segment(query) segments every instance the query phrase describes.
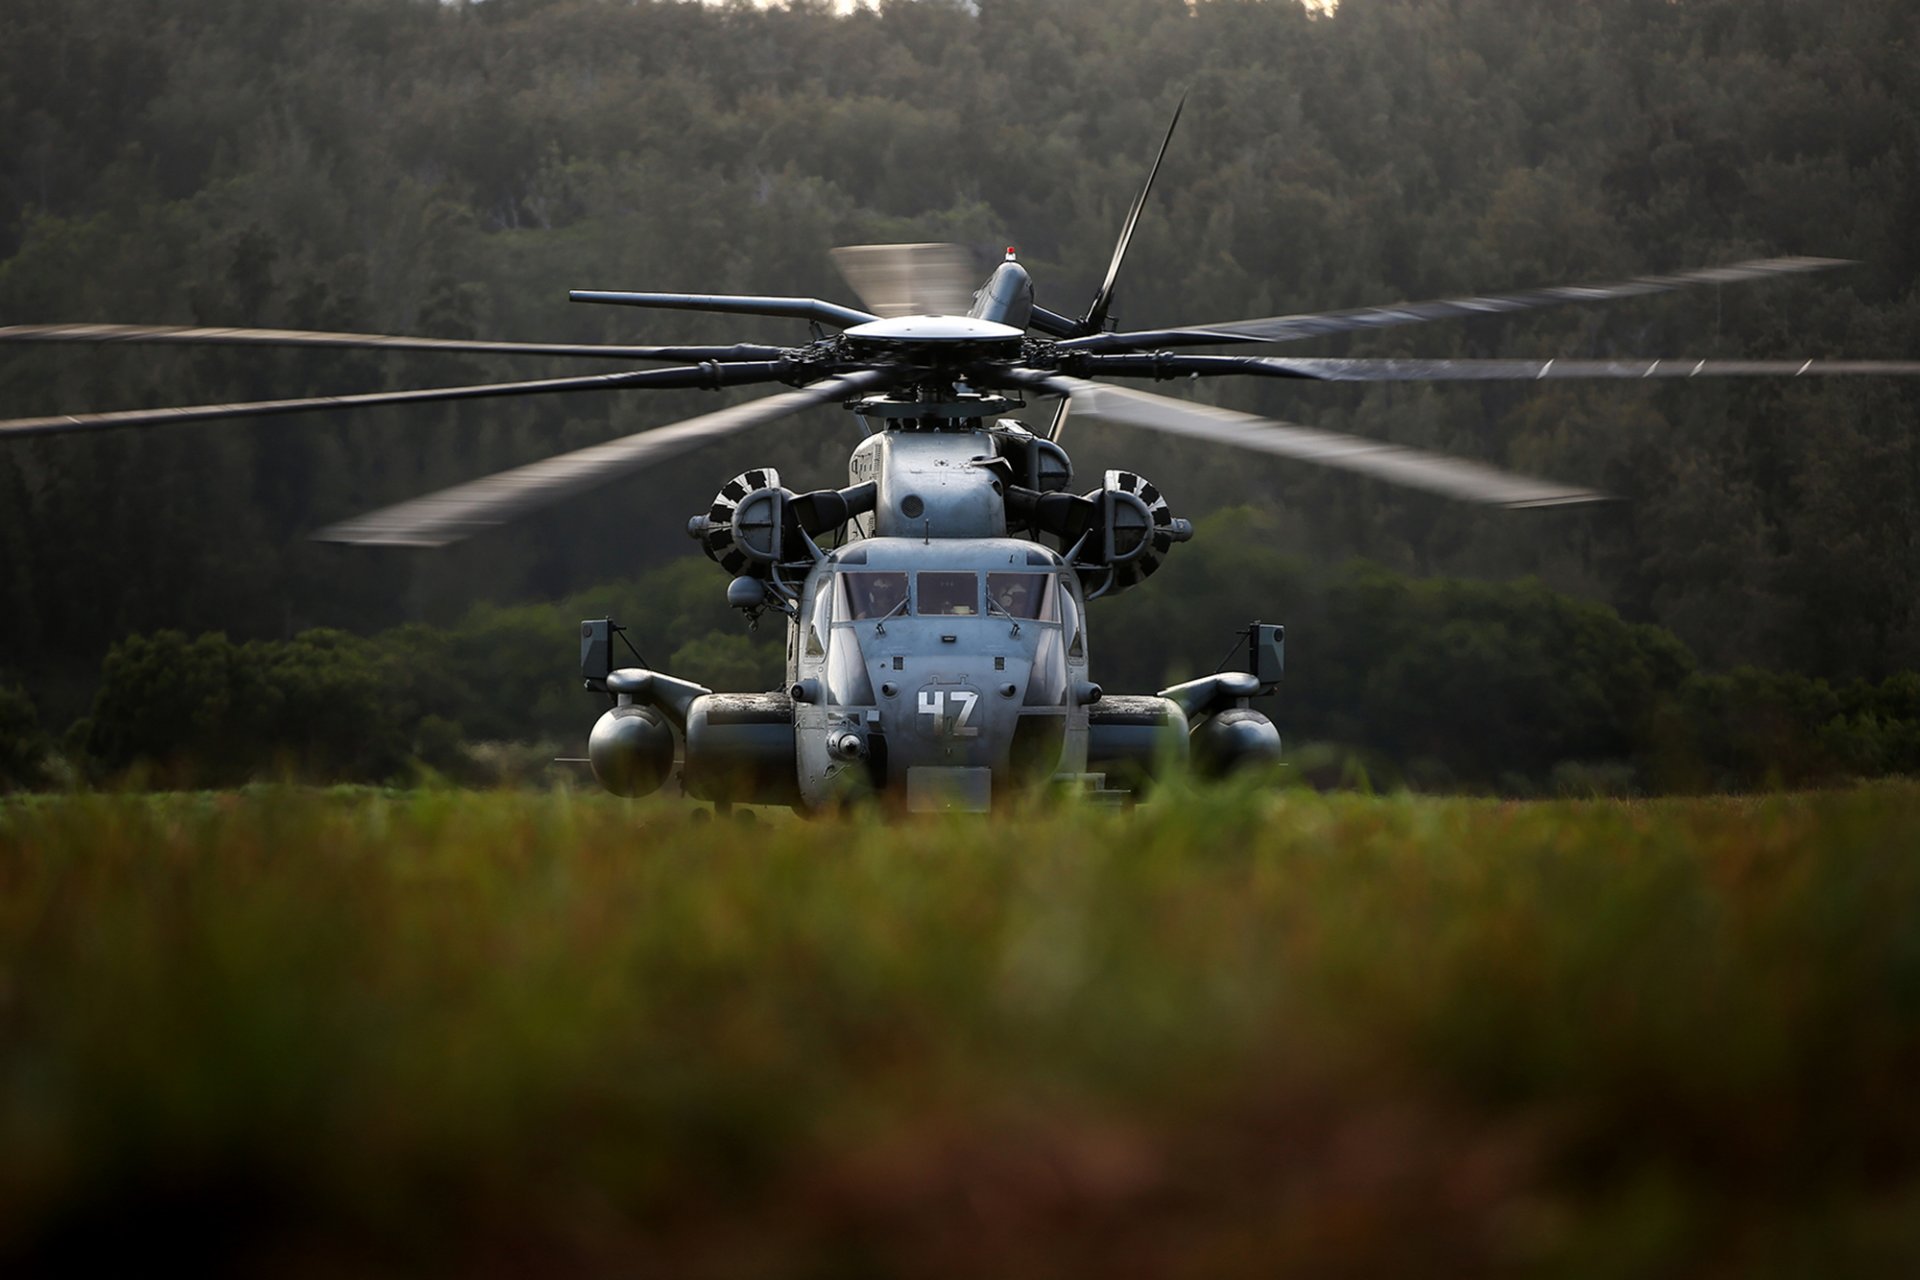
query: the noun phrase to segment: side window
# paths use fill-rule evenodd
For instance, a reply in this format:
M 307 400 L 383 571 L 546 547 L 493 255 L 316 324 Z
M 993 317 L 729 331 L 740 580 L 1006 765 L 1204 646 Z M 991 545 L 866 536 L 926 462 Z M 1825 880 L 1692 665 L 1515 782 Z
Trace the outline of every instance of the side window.
M 1063 633 L 1068 637 L 1068 657 L 1073 660 L 1084 660 L 1087 655 L 1080 623 L 1080 609 L 1078 600 L 1070 579 L 1063 575 L 1060 580 L 1058 592 Z
M 833 578 L 831 574 L 822 573 L 815 586 L 811 600 L 806 654 L 811 658 L 824 657 L 826 650 L 826 640 L 831 619 L 830 614 Z
M 848 706 L 872 706 L 875 701 L 871 682 L 867 673 L 859 628 L 843 627 L 834 636 L 826 669 L 826 683 L 829 705 Z

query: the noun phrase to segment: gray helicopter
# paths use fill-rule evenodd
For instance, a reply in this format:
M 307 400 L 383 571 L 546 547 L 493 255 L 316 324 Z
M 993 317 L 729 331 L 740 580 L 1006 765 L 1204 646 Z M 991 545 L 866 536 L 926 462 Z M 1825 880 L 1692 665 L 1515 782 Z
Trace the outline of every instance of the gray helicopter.
M 1066 784 L 1113 797 L 1186 767 L 1211 777 L 1280 757 L 1279 731 L 1250 701 L 1277 688 L 1284 668 L 1284 628 L 1256 621 L 1244 630 L 1245 665 L 1150 694 L 1109 695 L 1091 677 L 1087 603 L 1140 585 L 1192 531 L 1154 484 L 1116 469 L 1079 494 L 1061 438 L 1068 413 L 1262 452 L 1483 504 L 1525 509 L 1603 501 L 1605 494 L 1440 455 L 1153 395 L 1094 379 L 1244 376 L 1347 382 L 1920 374 L 1920 361 L 1366 359 L 1186 354 L 1185 348 L 1261 344 L 1752 280 L 1844 265 L 1828 258 L 1778 258 L 1618 282 L 1137 331 L 1108 325 L 1119 270 L 1172 134 L 1171 125 L 1090 306 L 1076 318 L 1036 304 L 1032 279 L 1013 251 L 973 290 L 969 252 L 944 245 L 868 246 L 834 251 L 864 309 L 798 297 L 574 291 L 572 301 L 797 318 L 812 326 L 804 345 L 641 346 L 522 343 L 271 330 L 88 324 L 0 328 L 0 341 L 134 342 L 448 351 L 669 362 L 670 366 L 597 375 L 247 403 L 0 421 L 0 436 L 133 427 L 367 406 L 590 391 L 786 383 L 795 389 L 530 464 L 329 526 L 313 536 L 356 545 L 435 546 L 470 537 L 696 446 L 824 404 L 843 404 L 863 427 L 844 488 L 793 492 L 770 467 L 741 472 L 689 523 L 689 532 L 731 577 L 726 597 L 752 620 L 774 611 L 787 622 L 786 680 L 776 692 L 725 693 L 618 659 L 619 624 L 606 618 L 581 623 L 582 678 L 613 704 L 592 728 L 587 754 L 598 781 L 620 795 L 648 795 L 668 781 L 678 757 L 685 793 L 724 808 L 742 802 L 815 810 L 874 796 L 911 810 L 985 810 L 1029 789 Z M 1028 396 L 1058 401 L 1044 425 L 1018 419 Z

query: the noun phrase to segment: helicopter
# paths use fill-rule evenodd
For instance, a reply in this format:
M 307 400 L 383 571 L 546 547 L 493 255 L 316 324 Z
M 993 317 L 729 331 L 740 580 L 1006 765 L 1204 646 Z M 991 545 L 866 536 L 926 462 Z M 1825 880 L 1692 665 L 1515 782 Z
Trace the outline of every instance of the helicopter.
M 986 811 L 1037 788 L 1071 785 L 1103 798 L 1128 797 L 1185 768 L 1212 778 L 1281 759 L 1280 731 L 1251 701 L 1276 691 L 1284 675 L 1285 627 L 1254 621 L 1241 634 L 1244 664 L 1148 694 L 1109 694 L 1090 678 L 1088 602 L 1140 586 L 1194 530 L 1137 471 L 1111 470 L 1080 494 L 1062 436 L 1069 415 L 1248 449 L 1481 504 L 1529 509 L 1604 502 L 1608 494 L 1447 456 L 1170 398 L 1101 380 L 1241 376 L 1340 382 L 1916 375 L 1920 361 L 1381 359 L 1194 353 L 1190 348 L 1277 345 L 1308 338 L 1765 279 L 1848 265 L 1832 258 L 1781 257 L 1619 281 L 1129 332 L 1111 319 L 1117 279 L 1181 114 L 1177 108 L 1092 301 L 1078 316 L 1044 308 L 1015 249 L 974 289 L 971 250 L 949 245 L 860 245 L 833 251 L 862 308 L 806 297 L 574 290 L 571 302 L 801 319 L 812 336 L 798 345 L 641 346 L 457 340 L 372 334 L 138 325 L 25 325 L 0 328 L 0 341 L 242 345 L 583 357 L 668 365 L 593 375 L 257 402 L 24 418 L 0 422 L 0 437 L 160 425 L 373 406 L 596 391 L 785 384 L 793 389 L 508 470 L 325 527 L 313 538 L 356 545 L 437 547 L 481 533 L 677 454 L 822 405 L 842 404 L 862 427 L 844 487 L 794 492 L 771 467 L 748 468 L 727 481 L 687 531 L 730 578 L 726 599 L 753 623 L 772 612 L 786 621 L 785 683 L 773 692 L 724 692 L 619 659 L 623 628 L 610 617 L 580 623 L 581 682 L 611 703 L 590 729 L 587 760 L 602 787 L 625 796 L 655 793 L 679 770 L 683 792 L 724 812 L 739 803 L 815 811 L 874 797 L 910 811 Z M 1046 421 L 1020 419 L 1029 398 L 1056 402 Z

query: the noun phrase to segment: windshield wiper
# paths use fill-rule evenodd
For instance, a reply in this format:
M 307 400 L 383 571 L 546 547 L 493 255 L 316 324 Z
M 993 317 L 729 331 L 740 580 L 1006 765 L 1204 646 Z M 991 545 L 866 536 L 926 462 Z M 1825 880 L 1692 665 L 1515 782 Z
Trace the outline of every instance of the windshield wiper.
M 908 605 L 908 598 L 904 597 L 876 621 L 875 635 L 885 635 L 884 622 L 889 619 L 901 613 Z
M 986 598 L 987 611 L 989 615 L 997 613 L 1011 622 L 1010 638 L 1017 638 L 1021 632 L 1019 621 L 1011 611 L 1001 604 L 989 593 Z

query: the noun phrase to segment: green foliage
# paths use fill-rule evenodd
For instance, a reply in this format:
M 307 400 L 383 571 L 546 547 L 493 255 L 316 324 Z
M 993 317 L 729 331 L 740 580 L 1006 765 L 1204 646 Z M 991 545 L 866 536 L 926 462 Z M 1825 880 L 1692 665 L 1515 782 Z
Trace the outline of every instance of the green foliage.
M 1286 524 L 1250 507 L 1202 520 L 1192 544 L 1178 548 L 1149 586 L 1093 607 L 1095 675 L 1111 688 L 1157 688 L 1214 669 L 1234 632 L 1256 616 L 1288 624 L 1288 676 L 1270 712 L 1291 741 L 1319 744 L 1298 757 L 1304 775 L 1331 784 L 1351 784 L 1347 760 L 1363 761 L 1373 784 L 1404 780 L 1426 790 L 1493 789 L 1507 792 L 1738 789 L 1920 770 L 1920 677 L 1910 672 L 1836 688 L 1806 675 L 1745 668 L 1726 675 L 1696 671 L 1693 655 L 1670 633 L 1526 580 L 1509 583 L 1411 578 L 1362 561 L 1327 570 L 1281 552 Z
M 305 631 L 291 640 L 235 643 L 217 632 L 191 640 L 176 631 L 133 637 L 113 647 L 102 667 L 99 692 L 77 740 L 97 770 L 111 776 L 134 770 L 175 785 L 217 785 L 265 777 L 376 781 L 406 777 L 414 761 L 453 777 L 524 782 L 530 770 L 479 743 L 580 743 L 604 705 L 579 688 L 579 620 L 610 615 L 628 623 L 636 647 L 671 672 L 727 689 L 775 687 L 781 677 L 781 628 L 744 635 L 707 560 L 679 562 L 623 586 L 601 588 L 551 605 L 477 605 L 448 629 L 411 624 L 364 639 L 328 630 Z M 704 628 L 705 637 L 670 650 L 673 639 Z
M 1228 637 L 1256 614 L 1288 624 L 1288 676 L 1272 713 L 1288 735 L 1337 743 L 1390 761 L 1396 772 L 1428 786 L 1488 786 L 1541 778 L 1562 761 L 1630 760 L 1641 751 L 1660 706 L 1677 693 L 1694 663 L 1691 655 L 1668 632 L 1624 622 L 1610 609 L 1553 592 L 1537 582 L 1498 584 L 1453 580 L 1416 580 L 1358 561 L 1329 572 L 1272 550 L 1279 524 L 1249 508 L 1202 521 L 1194 543 L 1179 549 L 1150 586 L 1094 609 L 1096 668 L 1108 683 L 1156 687 L 1214 668 Z M 1145 635 L 1159 638 L 1149 661 L 1121 667 L 1128 684 L 1114 680 L 1099 647 Z
M 388 696 L 388 682 L 373 643 L 337 631 L 310 631 L 290 641 L 237 644 L 213 633 L 191 640 L 176 631 L 134 637 L 114 647 L 105 663 L 84 747 L 98 763 L 113 772 L 139 766 L 170 782 L 209 785 L 280 773 L 303 777 L 380 778 L 400 769 L 406 758 L 404 729 Z
M 7 979 L 0 1053 L 0 1269 L 28 1275 L 125 1271 L 130 1249 L 219 1273 L 369 1274 L 472 1274 L 521 1256 L 586 1274 L 767 1275 L 1902 1275 L 1920 1265 L 1920 1118 L 1910 1082 L 1920 1055 L 1920 863 L 1911 854 L 1920 790 L 1903 784 L 1745 801 L 1501 804 L 1238 791 L 1161 799 L 1125 816 L 1071 809 L 998 821 L 692 823 L 681 806 L 565 794 L 319 792 L 279 787 L 216 795 L 33 797 L 0 803 L 0 971 Z
M 33 701 L 22 687 L 0 684 L 0 791 L 31 785 L 41 779 L 44 761 L 49 745 L 41 728 Z
M 1766 782 L 1794 785 L 1836 777 L 1920 772 L 1920 677 L 1908 672 L 1875 685 L 1860 681 L 1836 690 L 1821 680 L 1744 668 L 1725 675 L 1697 675 L 1688 681 L 1656 730 L 1655 743 L 1664 780 L 1671 785 L 1730 787 Z

